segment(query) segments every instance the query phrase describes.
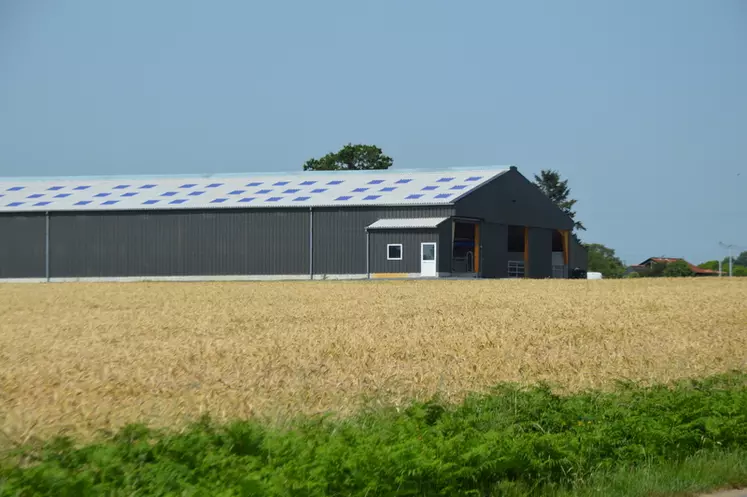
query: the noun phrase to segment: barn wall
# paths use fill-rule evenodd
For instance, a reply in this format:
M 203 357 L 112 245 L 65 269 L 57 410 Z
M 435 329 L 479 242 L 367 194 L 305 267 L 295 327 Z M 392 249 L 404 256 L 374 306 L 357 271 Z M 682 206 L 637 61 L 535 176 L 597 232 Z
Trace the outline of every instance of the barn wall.
M 572 220 L 532 183 L 516 170 L 509 170 L 456 202 L 456 216 L 479 218 L 494 223 L 554 229 L 570 229 L 574 226 Z
M 313 225 L 314 235 L 313 264 L 316 275 L 332 274 L 366 274 L 366 227 L 379 219 L 433 217 L 450 217 L 453 213 L 453 206 L 438 206 L 436 207 L 400 207 L 366 208 L 337 208 L 315 209 Z
M 588 256 L 587 249 L 581 245 L 577 239 L 573 236 L 570 236 L 569 246 L 570 244 L 569 257 L 569 271 L 571 271 L 575 268 L 579 268 L 583 270 L 588 270 Z
M 0 278 L 45 278 L 45 235 L 46 219 L 43 213 L 30 213 L 26 214 L 0 214 Z
M 506 225 L 487 222 L 481 223 L 481 249 L 480 253 L 481 263 L 481 271 L 482 277 L 489 278 L 503 278 L 507 277 L 507 264 L 508 260 L 507 243 L 508 230 Z
M 539 228 L 530 228 L 528 235 L 528 267 L 527 276 L 531 278 L 547 278 L 552 277 L 552 230 Z
M 370 267 L 371 273 L 420 273 L 421 243 L 432 242 L 440 244 L 438 230 L 370 230 Z M 403 244 L 403 259 L 399 261 L 387 261 L 387 244 Z M 440 253 L 437 246 L 437 265 L 440 265 Z
M 50 269 L 52 277 L 97 277 L 226 275 L 307 274 L 309 269 L 308 211 L 264 210 L 229 210 L 123 212 L 55 213 L 50 216 Z

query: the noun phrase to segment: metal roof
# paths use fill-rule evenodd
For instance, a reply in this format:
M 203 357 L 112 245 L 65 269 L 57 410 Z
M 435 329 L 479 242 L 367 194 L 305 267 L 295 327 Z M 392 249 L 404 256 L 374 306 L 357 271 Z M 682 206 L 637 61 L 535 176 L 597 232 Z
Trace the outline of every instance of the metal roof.
M 367 229 L 404 229 L 427 228 L 435 228 L 449 218 L 443 217 L 438 217 L 436 218 L 410 218 L 388 219 L 380 219 L 368 226 Z
M 407 205 L 432 205 L 449 204 L 508 170 L 494 167 L 478 169 L 450 169 L 438 171 L 350 171 L 214 176 L 131 177 L 14 179 L 0 177 L 0 212 L 91 211 L 233 208 Z

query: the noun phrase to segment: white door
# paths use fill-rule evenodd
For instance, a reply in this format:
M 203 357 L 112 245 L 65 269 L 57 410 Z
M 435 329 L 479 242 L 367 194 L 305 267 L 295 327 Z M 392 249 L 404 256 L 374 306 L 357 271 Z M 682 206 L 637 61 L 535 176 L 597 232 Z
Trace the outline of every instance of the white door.
M 436 245 L 435 241 L 426 243 L 421 243 L 421 276 L 428 277 L 437 277 Z

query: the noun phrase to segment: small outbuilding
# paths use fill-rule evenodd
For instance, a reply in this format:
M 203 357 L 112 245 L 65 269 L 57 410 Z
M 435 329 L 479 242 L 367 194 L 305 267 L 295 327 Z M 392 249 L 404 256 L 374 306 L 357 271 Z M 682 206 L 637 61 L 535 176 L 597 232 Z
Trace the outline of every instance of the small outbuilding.
M 572 233 L 573 221 L 514 167 L 477 169 L 307 172 L 289 174 L 156 177 L 40 178 L 24 179 L 0 178 L 0 279 L 36 281 L 107 280 L 307 279 L 405 277 L 568 278 L 570 268 L 586 269 L 585 252 Z

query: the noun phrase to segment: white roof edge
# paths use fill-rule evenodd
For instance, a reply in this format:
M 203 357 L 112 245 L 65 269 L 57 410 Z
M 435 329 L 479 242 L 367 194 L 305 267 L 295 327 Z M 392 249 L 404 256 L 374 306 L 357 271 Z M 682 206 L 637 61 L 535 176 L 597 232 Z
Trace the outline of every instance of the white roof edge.
M 431 218 L 401 218 L 379 219 L 367 227 L 367 229 L 404 229 L 427 228 L 435 228 L 449 218 L 447 217 L 435 217 Z
M 464 171 L 475 171 L 493 172 L 506 171 L 515 166 L 509 165 L 489 165 L 485 166 L 466 166 L 435 168 L 415 168 L 376 170 L 356 170 L 352 171 L 346 170 L 319 171 L 287 170 L 251 172 L 221 173 L 160 174 L 137 174 L 131 175 L 123 174 L 101 175 L 38 176 L 0 176 L 0 182 L 11 181 L 72 181 L 81 180 L 96 181 L 117 180 L 180 179 L 247 178 L 265 176 L 322 175 L 369 174 L 373 175 L 382 174 L 429 173 L 440 173 Z

